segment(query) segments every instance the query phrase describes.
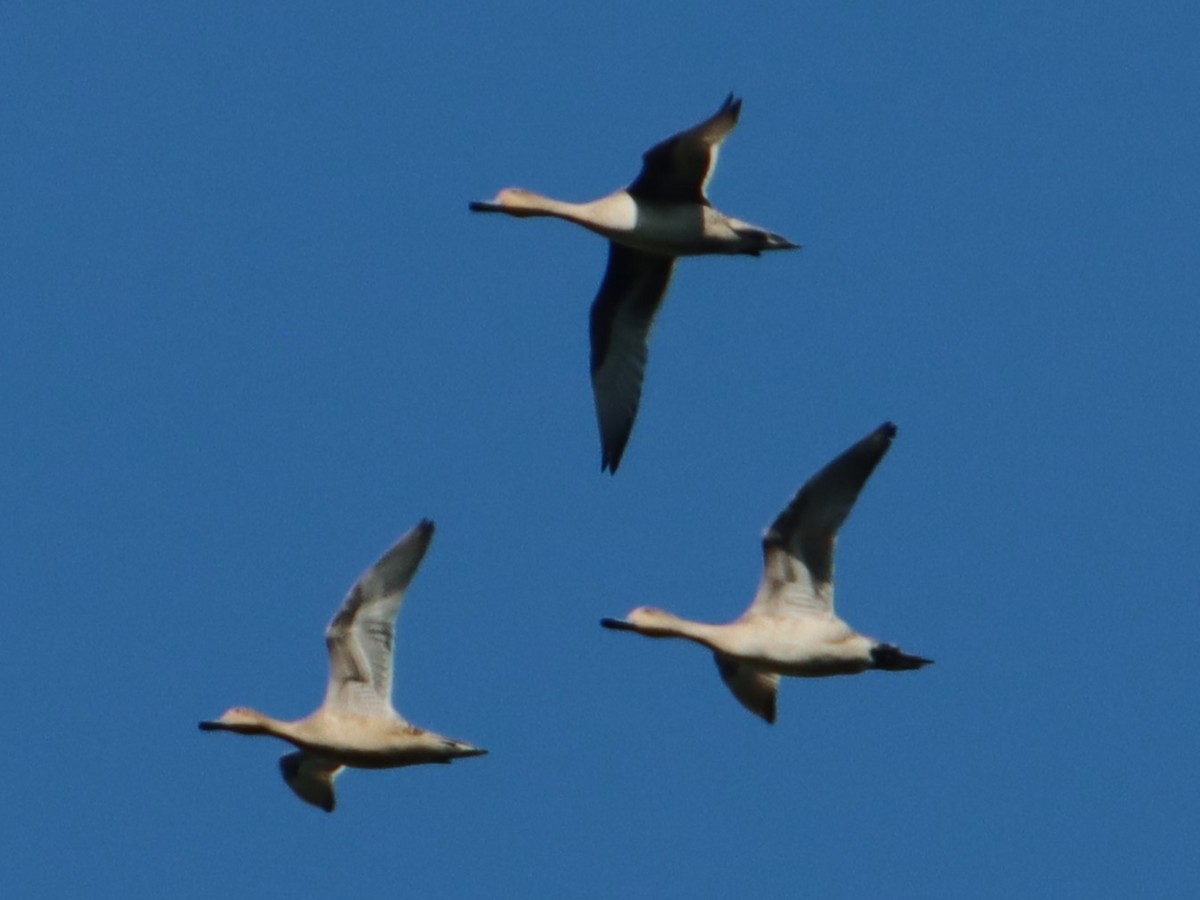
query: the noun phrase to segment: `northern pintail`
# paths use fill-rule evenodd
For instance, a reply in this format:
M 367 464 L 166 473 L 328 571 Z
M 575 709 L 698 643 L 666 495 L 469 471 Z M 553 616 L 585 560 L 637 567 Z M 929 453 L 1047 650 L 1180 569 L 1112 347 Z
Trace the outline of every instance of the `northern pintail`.
M 869 669 L 897 671 L 918 669 L 932 662 L 856 632 L 834 613 L 834 547 L 837 535 L 865 483 L 891 445 L 897 428 L 889 421 L 851 447 L 810 478 L 770 526 L 763 536 L 764 575 L 753 601 L 739 619 L 727 624 L 711 624 L 687 620 L 662 610 L 639 606 L 623 620 L 607 618 L 600 621 L 606 628 L 633 631 L 649 637 L 688 639 L 712 650 L 722 679 L 744 707 L 769 722 L 775 722 L 779 676 L 816 677 L 859 673 Z
M 781 235 L 718 212 L 709 202 L 705 190 L 715 168 L 719 147 L 738 121 L 742 101 L 730 95 L 712 117 L 655 145 L 644 154 L 641 174 L 626 188 L 587 203 L 564 202 L 518 188 L 505 188 L 490 202 L 471 202 L 470 209 L 479 212 L 499 212 L 518 217 L 553 216 L 578 224 L 609 239 L 608 265 L 590 314 L 591 374 L 602 447 L 602 469 L 615 473 L 621 461 L 639 406 L 651 328 L 664 298 L 677 256 L 714 254 L 740 254 L 758 256 L 764 251 L 799 247 Z
M 200 722 L 201 730 L 224 730 L 246 735 L 269 735 L 289 742 L 299 749 L 280 758 L 283 779 L 300 798 L 331 813 L 335 807 L 334 778 L 345 766 L 370 769 L 382 769 L 426 763 L 448 763 L 453 759 L 486 754 L 481 748 L 416 727 L 405 720 L 392 706 L 392 685 L 394 622 L 407 588 L 425 554 L 434 533 L 434 522 L 422 520 L 379 559 L 353 586 L 325 632 L 331 670 L 323 704 L 306 719 L 283 722 L 242 706 L 230 709 L 217 720 Z

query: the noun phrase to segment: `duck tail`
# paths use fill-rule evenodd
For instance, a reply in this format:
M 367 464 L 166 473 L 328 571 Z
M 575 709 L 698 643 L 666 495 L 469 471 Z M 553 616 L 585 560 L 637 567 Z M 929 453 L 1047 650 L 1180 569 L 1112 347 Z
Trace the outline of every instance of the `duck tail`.
M 903 671 L 919 669 L 926 665 L 932 664 L 932 660 L 904 653 L 897 646 L 889 644 L 879 644 L 871 649 L 872 668 L 890 671 Z

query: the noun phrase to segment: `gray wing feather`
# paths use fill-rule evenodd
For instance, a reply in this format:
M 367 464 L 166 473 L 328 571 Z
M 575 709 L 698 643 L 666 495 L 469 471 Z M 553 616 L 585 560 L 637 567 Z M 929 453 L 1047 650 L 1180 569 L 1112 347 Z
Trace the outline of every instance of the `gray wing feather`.
M 742 101 L 730 94 L 717 112 L 706 120 L 659 143 L 644 153 L 642 171 L 626 191 L 638 200 L 661 203 L 699 203 L 707 205 L 706 187 L 715 168 L 719 145 L 737 124 Z
M 776 704 L 778 687 L 780 678 L 778 674 L 764 672 L 720 653 L 714 653 L 714 658 L 722 679 L 739 702 L 747 709 L 767 722 L 773 724 L 776 717 Z
M 838 532 L 848 516 L 866 482 L 889 448 L 898 429 L 888 421 L 837 457 L 809 479 L 767 530 L 763 538 L 764 576 L 751 610 L 779 614 L 824 614 L 833 612 L 834 548 Z
M 602 445 L 602 469 L 616 473 L 638 412 L 648 352 L 648 342 L 655 316 L 663 301 L 675 261 L 673 257 L 649 254 L 610 241 L 608 267 L 590 313 L 591 371 L 596 410 Z
M 325 703 L 345 712 L 369 715 L 395 714 L 391 703 L 393 660 L 394 622 L 406 590 L 427 550 L 434 531 L 433 521 L 422 520 L 381 557 L 353 586 L 326 630 L 326 642 L 330 659 L 330 679 Z
M 333 780 L 343 767 L 339 764 L 321 756 L 304 751 L 299 751 L 282 756 L 279 762 L 283 778 L 296 795 L 306 802 L 319 807 L 328 812 L 333 812 L 336 802 Z

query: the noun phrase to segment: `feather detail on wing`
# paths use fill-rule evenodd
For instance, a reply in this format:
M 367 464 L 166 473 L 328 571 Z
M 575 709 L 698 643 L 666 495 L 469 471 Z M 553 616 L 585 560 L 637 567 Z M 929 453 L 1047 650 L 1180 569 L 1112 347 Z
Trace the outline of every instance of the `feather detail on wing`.
M 638 200 L 654 203 L 697 203 L 708 205 L 706 187 L 715 169 L 719 146 L 737 124 L 742 101 L 730 94 L 720 109 L 708 119 L 659 143 L 644 153 L 642 171 L 626 191 Z
M 834 595 L 834 549 L 838 532 L 848 516 L 866 482 L 889 448 L 896 433 L 896 426 L 888 421 L 837 457 L 809 479 L 767 530 L 763 538 L 764 576 L 750 611 L 778 615 L 832 615 Z
M 747 709 L 767 722 L 773 724 L 776 717 L 776 707 L 777 693 L 780 678 L 778 674 L 764 672 L 738 660 L 720 653 L 714 653 L 714 658 L 722 679 L 739 702 Z
M 435 524 L 424 519 L 396 543 L 353 586 L 326 630 L 326 642 L 330 659 L 330 676 L 325 703 L 339 712 L 366 715 L 395 715 L 391 701 L 392 687 L 394 622 L 407 589 L 432 539 Z
M 283 778 L 296 795 L 306 802 L 319 807 L 328 812 L 333 812 L 336 802 L 333 780 L 344 767 L 324 757 L 304 751 L 299 751 L 282 756 L 279 762 Z
M 590 314 L 591 371 L 596 409 L 602 445 L 602 469 L 616 473 L 638 412 L 648 352 L 648 340 L 655 316 L 663 300 L 675 261 L 673 257 L 651 254 L 610 242 L 608 266 Z

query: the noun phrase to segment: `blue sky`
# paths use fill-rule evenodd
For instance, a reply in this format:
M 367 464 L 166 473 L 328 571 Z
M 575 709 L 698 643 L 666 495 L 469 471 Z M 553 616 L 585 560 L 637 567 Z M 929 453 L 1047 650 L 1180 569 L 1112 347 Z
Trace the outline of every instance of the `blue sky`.
M 81 3 L 9 4 L 0 14 L 0 216 L 1 592 L 5 598 L 6 777 L 0 781 L 0 893 L 21 897 L 498 896 L 1187 896 L 1198 878 L 1198 622 L 1200 112 L 1199 11 L 1185 3 L 658 4 L 358 5 Z M 649 145 L 713 112 L 731 89 L 746 101 L 709 192 L 718 207 L 804 243 L 801 253 L 682 261 L 655 332 L 642 411 L 619 475 L 602 477 L 587 366 L 587 311 L 606 262 L 602 240 L 562 223 L 471 216 L 465 205 L 510 184 L 585 200 L 628 183 Z M 769 728 L 738 707 L 699 648 L 604 632 L 597 621 L 645 602 L 713 622 L 738 615 L 758 584 L 760 532 L 808 475 L 886 418 L 901 431 L 841 535 L 837 608 L 855 627 L 938 661 L 923 672 L 783 683 L 777 724 Z M 278 743 L 198 733 L 195 723 L 238 703 L 294 718 L 317 705 L 326 679 L 322 630 L 352 579 L 423 515 L 440 527 L 399 619 L 396 704 L 412 721 L 492 750 L 454 765 L 344 774 L 333 817 L 299 803 L 277 776 Z

